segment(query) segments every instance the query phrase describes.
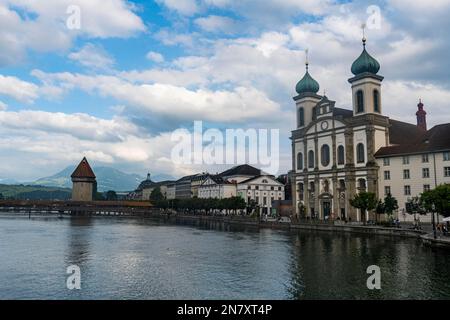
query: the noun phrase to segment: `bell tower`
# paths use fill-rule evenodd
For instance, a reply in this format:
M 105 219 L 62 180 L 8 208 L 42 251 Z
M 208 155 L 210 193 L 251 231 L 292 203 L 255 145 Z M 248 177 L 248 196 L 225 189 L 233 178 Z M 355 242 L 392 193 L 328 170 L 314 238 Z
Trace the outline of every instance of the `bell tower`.
M 313 109 L 316 105 L 321 99 L 321 96 L 317 94 L 320 88 L 319 83 L 310 76 L 309 71 L 309 65 L 308 50 L 305 51 L 306 56 L 305 63 L 306 72 L 302 79 L 297 83 L 296 88 L 297 96 L 293 98 L 296 103 L 296 107 L 297 129 L 303 128 L 307 126 L 312 122 L 314 118 Z
M 423 105 L 421 98 L 419 101 L 418 107 L 418 111 L 416 112 L 417 122 L 417 126 L 424 131 L 427 131 L 426 114 L 427 114 L 425 110 L 424 109 L 424 103 Z
M 363 36 L 363 51 L 360 56 L 356 59 L 352 65 L 351 70 L 354 76 L 348 80 L 352 87 L 352 92 L 353 110 L 354 116 L 357 116 L 367 114 L 382 114 L 381 83 L 385 78 L 377 74 L 380 69 L 380 65 L 377 60 L 372 57 L 366 50 L 366 39 L 364 34 Z M 365 26 L 363 26 L 363 34 L 364 30 Z

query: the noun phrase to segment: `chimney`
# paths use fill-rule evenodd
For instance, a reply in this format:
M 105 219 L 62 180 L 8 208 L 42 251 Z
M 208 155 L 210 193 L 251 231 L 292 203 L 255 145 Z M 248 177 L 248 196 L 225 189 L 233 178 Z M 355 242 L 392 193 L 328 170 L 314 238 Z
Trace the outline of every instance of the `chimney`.
M 426 112 L 423 108 L 424 108 L 424 106 L 420 98 L 418 106 L 418 111 L 416 112 L 417 122 L 417 126 L 421 129 L 425 131 L 427 131 L 426 116 L 427 113 Z

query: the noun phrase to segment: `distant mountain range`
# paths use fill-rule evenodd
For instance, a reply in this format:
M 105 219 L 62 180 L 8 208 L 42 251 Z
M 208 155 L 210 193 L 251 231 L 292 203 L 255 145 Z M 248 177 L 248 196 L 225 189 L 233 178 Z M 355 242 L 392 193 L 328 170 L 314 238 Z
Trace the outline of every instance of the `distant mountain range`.
M 96 176 L 97 184 L 97 188 L 99 192 L 103 192 L 111 190 L 118 191 L 134 191 L 137 187 L 145 178 L 137 174 L 129 174 L 110 167 L 93 167 L 93 170 Z M 72 184 L 70 176 L 74 170 L 76 166 L 70 166 L 52 176 L 41 178 L 33 182 L 25 184 L 32 185 L 36 185 L 66 188 L 72 188 Z M 164 180 L 172 180 L 173 178 L 167 175 L 152 175 L 152 180 L 156 182 Z

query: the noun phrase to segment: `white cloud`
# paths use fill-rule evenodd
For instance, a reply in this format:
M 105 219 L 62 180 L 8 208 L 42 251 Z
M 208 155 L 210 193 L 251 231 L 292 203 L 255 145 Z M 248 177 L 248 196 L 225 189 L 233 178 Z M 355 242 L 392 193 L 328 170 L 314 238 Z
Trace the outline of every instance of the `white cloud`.
M 136 171 L 143 172 L 149 170 L 176 175 L 182 172 L 170 161 L 171 147 L 175 144 L 171 140 L 171 133 L 163 133 L 153 136 L 147 135 L 126 119 L 114 118 L 110 120 L 93 117 L 86 114 L 69 114 L 24 110 L 17 112 L 0 111 L 0 171 L 2 175 L 21 179 L 30 180 L 51 174 L 69 165 L 76 164 L 83 156 L 87 156 L 91 163 L 117 165 L 133 164 Z
M 165 60 L 163 55 L 157 52 L 151 51 L 147 53 L 146 58 L 154 62 L 159 63 L 164 62 Z
M 198 12 L 199 11 L 199 7 L 196 0 L 157 0 L 157 2 L 167 7 L 168 9 L 173 10 L 183 15 L 192 15 Z
M 115 62 L 113 58 L 105 51 L 103 47 L 91 43 L 87 43 L 78 51 L 70 53 L 68 57 L 72 60 L 76 61 L 82 65 L 86 67 L 101 70 L 108 70 L 113 66 Z
M 4 111 L 7 110 L 8 107 L 7 104 L 3 103 L 5 102 L 0 101 L 0 111 Z
M 34 84 L 29 82 L 23 81 L 15 77 L 10 76 L 6 76 L 0 75 L 0 95 L 3 95 L 11 97 L 19 101 L 24 102 L 30 103 L 34 101 L 38 96 L 38 86 Z
M 173 119 L 186 120 L 193 120 L 200 119 L 224 123 L 231 122 L 243 122 L 256 119 L 263 119 L 271 115 L 271 120 L 276 119 L 279 111 L 279 105 L 271 100 L 262 92 L 251 87 L 240 86 L 230 90 L 218 90 L 214 91 L 206 89 L 189 90 L 183 87 L 158 83 L 150 85 L 146 84 L 136 85 L 112 76 L 91 76 L 78 74 L 64 73 L 49 74 L 35 69 L 32 74 L 47 82 L 56 82 L 67 88 L 79 88 L 88 92 L 98 91 L 101 95 L 112 97 L 142 111 L 156 113 L 162 115 L 170 115 Z
M 218 33 L 222 32 L 227 33 L 233 33 L 237 30 L 237 26 L 236 21 L 228 17 L 213 15 L 208 16 L 195 19 L 194 23 L 207 32 Z
M 0 45 L 2 49 L 0 53 L 0 65 L 7 65 L 16 63 L 24 58 L 28 49 L 40 52 L 66 51 L 70 48 L 74 39 L 81 35 L 91 38 L 129 37 L 146 29 L 140 17 L 135 14 L 135 7 L 122 0 L 70 0 L 48 1 L 8 0 L 0 0 Z M 69 16 L 66 12 L 69 5 L 78 5 L 81 10 L 81 28 L 77 30 L 69 30 L 65 24 Z M 36 16 L 32 19 L 26 17 L 29 16 Z

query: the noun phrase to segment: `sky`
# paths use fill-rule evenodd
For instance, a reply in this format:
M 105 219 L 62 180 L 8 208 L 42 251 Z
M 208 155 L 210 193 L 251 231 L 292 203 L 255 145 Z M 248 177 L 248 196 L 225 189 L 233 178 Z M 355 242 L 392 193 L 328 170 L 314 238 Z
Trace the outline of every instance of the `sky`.
M 280 135 L 280 175 L 291 169 L 290 133 L 295 127 L 295 85 L 304 75 L 305 50 L 309 49 L 310 73 L 320 84 L 320 94 L 324 93 L 340 107 L 351 109 L 350 66 L 362 51 L 362 23 L 366 23 L 367 51 L 381 63 L 383 113 L 391 118 L 414 123 L 419 98 L 424 102 L 430 126 L 450 121 L 450 61 L 449 57 L 450 0 L 418 1 L 396 0 L 373 1 L 293 0 L 165 0 L 145 1 L 101 0 L 0 0 L 0 179 L 28 181 L 56 173 L 67 166 L 77 164 L 84 155 L 95 166 L 103 165 L 143 175 L 148 172 L 178 177 L 197 172 L 217 170 L 217 166 L 177 164 L 171 160 L 172 133 L 179 128 L 192 128 L 194 121 L 202 121 L 207 128 L 279 129 Z

